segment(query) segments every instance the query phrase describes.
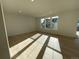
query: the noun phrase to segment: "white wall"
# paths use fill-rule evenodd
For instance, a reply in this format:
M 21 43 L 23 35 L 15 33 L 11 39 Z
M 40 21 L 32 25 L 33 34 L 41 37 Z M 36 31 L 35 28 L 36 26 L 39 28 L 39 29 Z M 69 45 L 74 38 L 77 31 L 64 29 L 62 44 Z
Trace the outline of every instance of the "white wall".
M 58 29 L 59 30 L 51 30 L 41 29 L 40 26 L 40 19 L 41 18 L 37 19 L 37 23 L 39 27 L 38 28 L 39 31 L 43 31 L 48 32 L 55 34 L 63 35 L 68 36 L 75 37 L 76 35 L 76 23 L 78 15 L 78 12 L 64 12 L 66 13 L 62 13 L 55 15 L 60 17 L 59 18 Z
M 25 16 L 20 14 L 6 13 L 5 14 L 6 24 L 9 37 L 10 36 L 15 35 L 23 33 L 28 33 L 29 32 L 36 31 L 36 22 L 34 18 L 33 17 Z

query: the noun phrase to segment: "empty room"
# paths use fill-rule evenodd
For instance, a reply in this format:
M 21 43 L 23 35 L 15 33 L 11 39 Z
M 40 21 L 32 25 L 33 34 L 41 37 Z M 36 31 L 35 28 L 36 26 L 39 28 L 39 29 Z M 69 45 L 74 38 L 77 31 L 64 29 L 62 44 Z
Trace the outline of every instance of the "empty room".
M 0 59 L 79 59 L 79 1 L 77 0 L 0 0 Z

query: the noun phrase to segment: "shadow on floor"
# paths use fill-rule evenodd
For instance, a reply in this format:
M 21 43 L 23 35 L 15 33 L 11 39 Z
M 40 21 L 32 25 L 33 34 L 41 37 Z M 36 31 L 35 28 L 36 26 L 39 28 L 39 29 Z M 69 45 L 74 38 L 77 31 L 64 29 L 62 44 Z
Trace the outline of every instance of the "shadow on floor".
M 54 51 L 58 53 L 63 55 L 63 58 L 61 59 L 74 59 L 72 58 L 78 59 L 79 57 L 79 46 L 75 43 L 79 41 L 76 39 L 76 40 L 73 38 L 63 36 L 59 35 L 55 35 L 44 33 L 40 33 L 43 34 L 41 35 L 35 39 L 32 38 L 30 38 L 34 40 L 26 46 L 15 55 L 11 58 L 14 59 L 15 59 L 20 55 L 29 47 L 35 42 L 39 39 L 37 38 L 39 38 L 43 35 L 45 35 L 49 36 L 48 37 L 45 42 L 38 55 L 36 58 L 37 59 L 46 59 L 42 57 L 45 55 L 46 48 L 49 48 Z M 15 45 L 17 45 L 19 43 L 32 36 L 37 33 L 29 33 L 31 34 L 26 35 L 28 34 L 24 34 L 10 37 L 9 36 L 9 40 L 10 48 L 14 46 Z M 58 43 L 55 43 L 58 41 L 55 41 L 55 38 L 52 39 L 53 42 L 50 43 L 50 45 L 47 44 L 49 44 L 50 37 L 55 37 L 59 39 L 58 40 L 61 50 L 62 51 L 57 50 L 57 47 L 55 47 L 59 45 L 57 45 Z M 51 47 L 51 45 L 52 45 L 52 46 Z M 57 56 L 56 55 L 56 57 L 57 57 Z

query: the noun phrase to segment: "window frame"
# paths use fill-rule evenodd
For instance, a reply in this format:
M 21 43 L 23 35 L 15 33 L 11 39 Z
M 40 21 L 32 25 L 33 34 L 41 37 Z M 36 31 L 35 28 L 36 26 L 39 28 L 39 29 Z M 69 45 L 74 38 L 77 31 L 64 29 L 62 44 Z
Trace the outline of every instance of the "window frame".
M 58 30 L 59 18 L 59 16 L 52 16 L 54 17 L 50 17 L 50 22 L 50 28 L 46 28 L 46 19 L 49 18 L 49 17 L 42 18 L 40 19 L 45 19 L 45 27 L 43 28 L 41 24 L 41 20 L 40 23 L 42 29 L 50 30 Z M 52 29 L 52 18 L 57 18 L 57 22 L 56 20 L 57 23 L 57 29 L 54 27 Z M 55 26 L 56 23 L 54 23 L 54 26 Z

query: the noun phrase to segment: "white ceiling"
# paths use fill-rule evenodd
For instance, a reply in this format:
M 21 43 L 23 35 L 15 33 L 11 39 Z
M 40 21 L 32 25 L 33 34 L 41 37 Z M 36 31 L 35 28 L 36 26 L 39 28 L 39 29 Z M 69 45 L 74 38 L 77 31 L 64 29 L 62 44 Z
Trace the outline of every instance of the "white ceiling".
M 67 11 L 74 11 L 79 9 L 79 0 L 34 0 L 34 2 L 33 2 L 30 0 L 1 0 L 3 1 L 4 9 L 6 12 L 17 13 L 21 13 L 25 15 L 29 15 L 35 17 L 42 17 L 40 16 L 44 17 L 42 16 L 56 15 L 57 13 L 61 13 Z

